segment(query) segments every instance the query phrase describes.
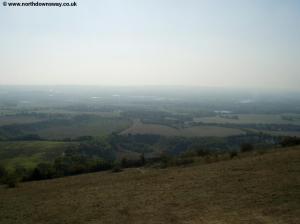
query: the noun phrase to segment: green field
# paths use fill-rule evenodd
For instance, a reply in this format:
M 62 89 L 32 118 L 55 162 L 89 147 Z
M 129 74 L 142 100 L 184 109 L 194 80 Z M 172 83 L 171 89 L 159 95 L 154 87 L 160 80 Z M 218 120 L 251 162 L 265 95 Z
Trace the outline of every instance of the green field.
M 16 137 L 24 135 L 32 134 L 36 134 L 45 139 L 54 140 L 68 138 L 74 138 L 82 136 L 101 136 L 124 130 L 130 126 L 132 122 L 128 119 L 115 116 L 116 117 L 107 117 L 100 115 L 90 114 L 86 114 L 81 114 L 74 115 L 66 114 L 47 114 L 42 116 L 24 115 L 9 116 L 5 117 L 0 117 L 0 132 L 4 136 Z
M 280 136 L 295 136 L 300 137 L 300 132 L 284 131 L 263 131 L 263 132 L 271 135 Z
M 10 116 L 0 116 L 0 126 L 8 125 L 19 124 L 25 124 L 37 122 L 44 120 L 39 118 L 38 118 L 34 116 L 30 116 L 24 115 L 25 116 L 19 115 L 12 115 Z
M 23 166 L 27 168 L 33 168 L 39 163 L 43 161 L 52 161 L 63 153 L 67 148 L 71 144 L 77 144 L 75 143 L 54 142 L 46 141 L 10 141 L 8 142 L 0 142 L 0 163 L 9 168 L 10 169 L 18 165 Z
M 172 136 L 195 137 L 208 137 L 212 136 L 219 137 L 224 137 L 243 134 L 246 133 L 238 129 L 228 128 L 213 126 L 205 126 L 205 125 L 186 128 L 181 129 L 177 129 L 163 125 L 153 124 L 145 124 L 137 120 L 135 120 L 134 124 L 129 128 L 122 132 L 122 134 L 152 134 L 166 136 Z
M 81 122 L 82 121 L 77 122 L 67 125 L 57 125 L 50 127 L 44 128 L 34 132 L 39 135 L 43 138 L 50 139 L 55 139 L 74 138 L 82 136 L 101 136 L 109 134 L 113 132 L 119 132 L 127 128 L 131 125 L 131 121 L 126 119 L 112 118 L 104 118 L 100 116 L 94 116 L 93 119 L 87 121 Z

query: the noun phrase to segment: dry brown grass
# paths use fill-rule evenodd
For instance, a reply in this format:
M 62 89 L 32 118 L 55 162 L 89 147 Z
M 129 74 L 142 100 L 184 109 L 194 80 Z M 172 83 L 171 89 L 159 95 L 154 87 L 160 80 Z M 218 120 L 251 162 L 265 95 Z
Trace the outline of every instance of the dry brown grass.
M 26 183 L 21 184 L 19 188 L 13 189 L 0 188 L 0 223 L 8 224 L 13 223 L 37 223 L 41 224 L 48 223 L 54 224 L 69 223 L 139 223 L 204 223 L 213 224 L 226 223 L 230 224 L 241 223 L 251 224 L 268 223 L 287 223 L 292 224 L 300 223 L 300 153 L 299 149 L 278 150 L 270 153 L 203 165 L 194 165 L 186 168 L 150 169 L 128 169 L 120 173 L 104 172 L 45 181 Z

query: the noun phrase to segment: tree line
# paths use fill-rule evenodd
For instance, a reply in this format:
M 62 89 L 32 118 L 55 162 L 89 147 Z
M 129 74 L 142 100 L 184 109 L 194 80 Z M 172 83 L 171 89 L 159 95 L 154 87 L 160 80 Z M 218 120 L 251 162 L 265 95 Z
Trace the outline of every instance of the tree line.
M 161 155 L 155 158 L 146 158 L 144 153 L 140 153 L 140 158 L 136 159 L 132 159 L 124 158 L 119 161 L 116 158 L 114 149 L 115 145 L 123 141 L 129 143 L 132 141 L 137 143 L 146 142 L 152 144 L 159 140 L 160 137 L 156 136 L 130 136 L 127 138 L 123 136 L 113 136 L 113 135 L 106 139 L 96 139 L 85 138 L 88 140 L 82 142 L 78 145 L 73 145 L 66 149 L 63 154 L 51 162 L 42 162 L 38 164 L 32 169 L 27 169 L 21 166 L 16 166 L 14 171 L 9 172 L 5 167 L 0 165 L 0 183 L 6 184 L 10 187 L 15 187 L 19 181 L 27 181 L 42 180 L 93 172 L 105 171 L 110 170 L 114 172 L 118 172 L 125 168 L 129 168 L 156 165 L 157 167 L 164 168 L 170 166 L 177 166 L 186 165 L 192 163 L 195 156 L 205 157 L 216 156 L 228 153 L 230 158 L 236 157 L 239 153 L 250 152 L 256 149 L 254 144 L 245 142 L 241 144 L 239 150 L 224 151 L 214 151 L 195 145 L 184 152 L 179 148 L 183 147 L 184 149 L 189 142 L 185 139 L 177 138 L 170 142 L 169 143 L 169 147 L 175 145 L 175 153 L 168 150 L 164 150 Z M 300 145 L 300 138 L 296 137 L 284 137 L 280 143 L 282 147 L 297 145 Z

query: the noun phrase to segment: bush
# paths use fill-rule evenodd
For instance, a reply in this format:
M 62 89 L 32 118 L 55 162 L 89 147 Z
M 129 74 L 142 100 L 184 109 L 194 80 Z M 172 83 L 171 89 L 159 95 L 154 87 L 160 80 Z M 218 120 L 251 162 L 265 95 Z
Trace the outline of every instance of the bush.
M 28 172 L 28 171 L 24 166 L 18 165 L 16 166 L 15 167 L 15 172 L 18 177 L 20 177 L 20 181 L 24 181 L 28 179 L 30 176 L 30 172 Z
M 249 152 L 254 150 L 254 146 L 252 144 L 248 143 L 245 143 L 240 146 L 240 151 L 243 152 Z
M 300 138 L 298 137 L 285 137 L 280 143 L 282 147 L 287 147 L 291 146 L 300 145 Z
M 126 168 L 128 166 L 128 162 L 127 158 L 123 157 L 125 158 L 122 158 L 121 163 L 122 168 Z
M 197 150 L 197 156 L 203 157 L 204 156 L 210 155 L 212 153 L 210 151 L 202 149 L 198 149 L 200 150 Z
M 7 175 L 4 179 L 3 183 L 7 185 L 8 188 L 14 188 L 18 186 L 19 180 L 18 175 L 14 172 L 15 173 L 11 173 Z
M 55 174 L 55 172 L 54 168 L 51 164 L 47 163 L 41 163 L 37 165 L 37 166 L 33 171 L 30 178 L 32 180 L 41 180 L 53 178 Z
M 65 176 L 79 174 L 87 172 L 92 171 L 96 168 L 97 164 L 92 164 L 91 162 L 92 160 L 86 157 L 78 155 L 74 155 L 74 156 L 68 154 L 67 156 L 61 157 L 56 159 L 53 166 L 54 168 L 54 172 L 55 172 L 57 176 Z
M 112 168 L 112 172 L 117 173 L 118 172 L 122 172 L 121 165 L 119 164 L 114 164 L 116 165 Z
M 0 181 L 7 176 L 7 171 L 4 166 L 0 165 Z
M 101 171 L 108 170 L 112 169 L 113 166 L 112 163 L 101 159 L 96 159 L 91 162 L 92 164 L 90 170 L 91 171 L 95 172 L 96 171 Z
M 206 156 L 204 158 L 205 163 L 214 163 L 219 161 L 223 159 L 217 154 L 214 154 Z
M 177 166 L 185 166 L 194 162 L 194 160 L 190 158 L 179 158 L 175 159 L 172 163 L 172 165 Z
M 146 163 L 146 161 L 144 153 L 142 153 L 140 157 L 140 159 L 141 165 L 145 165 Z
M 160 168 L 165 168 L 169 166 L 171 162 L 172 158 L 172 157 L 165 152 L 163 152 L 160 156 L 159 160 L 160 162 Z
M 38 141 L 43 140 L 39 135 L 35 134 L 27 134 L 29 135 L 25 135 L 14 138 L 13 140 L 22 141 Z
M 230 157 L 231 159 L 238 156 L 238 153 L 234 151 L 232 152 L 230 152 Z
M 194 157 L 198 156 L 198 155 L 197 151 L 193 150 L 189 150 L 181 154 L 182 159 L 183 158 L 187 158 Z

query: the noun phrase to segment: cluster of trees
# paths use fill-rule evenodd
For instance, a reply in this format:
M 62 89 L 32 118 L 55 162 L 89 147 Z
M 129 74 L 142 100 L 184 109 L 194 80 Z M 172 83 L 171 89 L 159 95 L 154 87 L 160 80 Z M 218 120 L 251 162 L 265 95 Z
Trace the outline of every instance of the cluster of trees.
M 20 166 L 15 167 L 14 171 L 9 172 L 2 166 L 0 166 L 0 183 L 6 184 L 10 187 L 14 187 L 20 181 L 26 181 L 50 179 L 60 177 L 80 174 L 85 173 L 112 170 L 118 167 L 122 168 L 137 167 L 145 165 L 146 161 L 143 153 L 140 159 L 136 160 L 128 160 L 124 158 L 122 161 L 117 162 L 115 152 L 109 142 L 103 139 L 94 140 L 84 141 L 77 145 L 72 145 L 67 149 L 66 149 L 62 155 L 51 162 L 44 162 L 40 163 L 33 169 L 26 169 Z
M 16 187 L 18 182 L 19 182 L 19 174 L 18 176 L 17 171 L 13 172 L 8 172 L 5 168 L 5 167 L 0 164 L 0 184 L 5 184 L 9 187 Z
M 65 176 L 75 175 L 85 173 L 101 171 L 108 170 L 113 167 L 113 163 L 106 161 L 102 159 L 93 159 L 81 156 L 65 156 L 57 159 L 52 163 L 41 163 L 37 165 L 34 169 L 27 174 L 27 176 L 23 176 L 23 181 L 32 180 L 39 180 L 48 179 Z
M 300 138 L 295 136 L 293 137 L 287 137 L 283 138 L 281 142 L 280 143 L 282 147 L 287 147 L 291 146 L 300 145 Z
M 238 156 L 238 153 L 250 152 L 256 149 L 255 143 L 265 139 L 269 136 L 259 136 L 255 135 L 245 136 L 239 136 L 227 138 L 191 138 L 175 137 L 169 138 L 156 135 L 130 135 L 126 136 L 113 134 L 108 137 L 101 139 L 95 139 L 89 136 L 81 137 L 79 144 L 73 144 L 60 156 L 53 161 L 40 163 L 33 169 L 28 170 L 20 166 L 15 167 L 15 172 L 9 172 L 2 166 L 0 166 L 0 182 L 6 184 L 11 187 L 14 187 L 18 181 L 25 181 L 49 179 L 59 177 L 99 171 L 110 170 L 118 172 L 124 168 L 139 167 L 148 165 L 159 164 L 159 167 L 177 166 L 186 165 L 193 162 L 195 157 L 210 157 L 222 155 L 229 153 L 229 159 Z M 116 161 L 116 152 L 120 148 L 138 151 L 139 147 L 148 147 L 149 150 L 153 147 L 163 152 L 160 157 L 152 158 L 146 158 L 143 150 L 139 151 L 141 154 L 140 158 L 134 160 L 125 158 L 120 161 Z M 283 147 L 288 146 L 296 145 L 300 144 L 300 138 L 296 137 L 286 137 L 280 142 Z M 233 145 L 238 145 L 238 148 L 225 148 Z
M 123 168 L 140 167 L 145 165 L 147 163 L 143 155 L 139 160 L 128 160 L 125 158 L 120 162 L 113 161 L 109 161 L 99 158 L 89 158 L 85 156 L 75 156 L 63 156 L 57 159 L 53 162 L 46 162 L 40 163 L 33 169 L 26 169 L 23 167 L 16 167 L 14 171 L 8 171 L 2 166 L 0 166 L 0 183 L 8 185 L 8 187 L 13 187 L 17 186 L 17 183 L 21 181 L 29 181 L 50 179 L 55 178 L 67 176 L 76 175 L 86 173 L 103 171 L 110 170 L 114 171 L 119 170 L 121 171 Z
M 233 136 L 228 138 L 210 137 L 205 137 L 201 138 L 197 137 L 192 138 L 188 138 L 176 136 L 172 137 L 166 137 L 158 135 L 141 134 L 133 135 L 111 135 L 108 139 L 109 144 L 111 145 L 113 149 L 117 149 L 119 147 L 126 150 L 141 153 L 149 153 L 155 151 L 165 151 L 169 154 L 174 155 L 179 155 L 188 151 L 194 151 L 200 149 L 204 149 L 210 151 L 218 151 L 239 150 L 241 144 L 248 143 L 255 144 L 260 143 L 264 143 L 269 142 L 270 144 L 274 144 L 273 137 L 266 136 L 262 136 L 258 134 L 245 135 L 237 136 Z
M 254 148 L 253 144 L 247 143 L 243 143 L 242 145 L 241 143 L 240 150 L 242 152 L 250 152 L 254 150 Z
M 300 131 L 300 125 L 292 124 L 269 124 L 257 123 L 254 123 L 250 124 L 217 124 L 220 126 L 232 128 L 241 128 L 254 129 L 264 131 L 268 130 L 269 131 Z M 210 123 L 209 125 L 215 125 L 214 123 Z

